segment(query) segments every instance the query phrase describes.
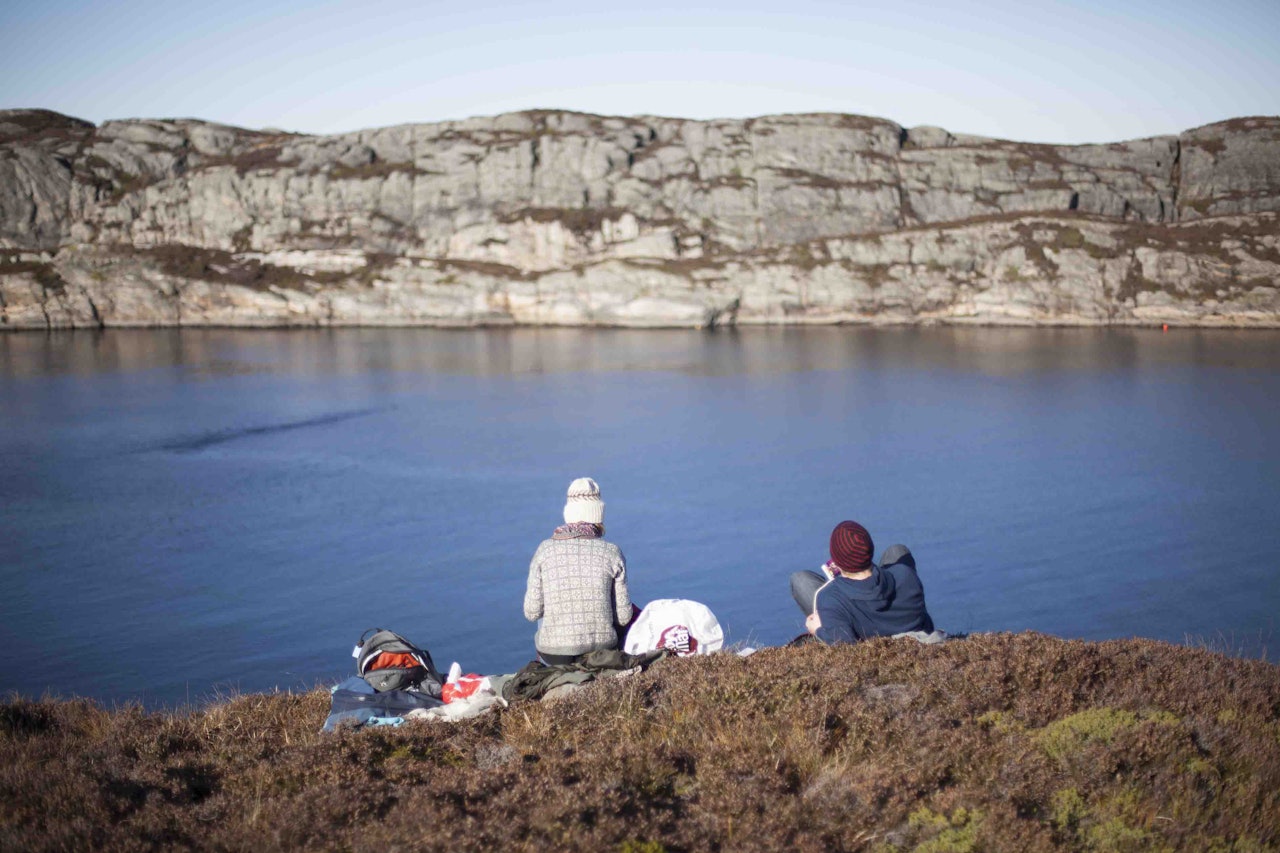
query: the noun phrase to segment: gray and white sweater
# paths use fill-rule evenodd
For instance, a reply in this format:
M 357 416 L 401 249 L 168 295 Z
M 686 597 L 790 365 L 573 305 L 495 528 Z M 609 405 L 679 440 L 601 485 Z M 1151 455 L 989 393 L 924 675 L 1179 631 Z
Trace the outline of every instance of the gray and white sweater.
M 525 617 L 531 621 L 543 619 L 534 639 L 539 652 L 558 655 L 578 655 L 597 649 L 617 647 L 615 623 L 625 625 L 631 618 L 631 604 L 627 587 L 625 559 L 617 546 L 600 538 L 547 539 L 540 544 L 531 561 L 523 608 Z

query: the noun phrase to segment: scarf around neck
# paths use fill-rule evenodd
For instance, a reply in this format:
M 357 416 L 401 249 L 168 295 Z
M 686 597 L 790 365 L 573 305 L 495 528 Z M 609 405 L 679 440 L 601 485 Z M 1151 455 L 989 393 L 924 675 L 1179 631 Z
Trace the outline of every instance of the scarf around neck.
M 572 522 L 557 527 L 551 537 L 557 540 L 583 538 L 600 538 L 603 534 L 603 526 L 588 522 Z

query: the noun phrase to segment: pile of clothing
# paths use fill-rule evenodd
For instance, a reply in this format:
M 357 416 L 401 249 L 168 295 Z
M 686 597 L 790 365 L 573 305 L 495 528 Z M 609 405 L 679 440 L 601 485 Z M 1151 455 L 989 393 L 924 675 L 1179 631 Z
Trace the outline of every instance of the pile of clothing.
M 331 688 L 331 708 L 322 730 L 401 725 L 412 720 L 453 721 L 471 718 L 517 701 L 554 699 L 577 690 L 592 680 L 632 676 L 669 655 L 682 656 L 710 654 L 723 648 L 724 633 L 712 612 L 701 603 L 679 599 L 660 599 L 647 605 L 632 623 L 623 649 L 593 651 L 568 664 L 548 665 L 533 660 L 516 673 L 485 676 L 463 672 L 456 662 L 443 678 L 436 669 L 429 653 L 396 633 L 382 629 L 367 630 L 353 651 L 358 674 Z
M 664 649 L 633 656 L 614 649 L 590 653 L 572 664 L 548 666 L 534 660 L 516 673 L 487 676 L 459 673 L 456 662 L 437 697 L 430 690 L 412 689 L 376 690 L 364 676 L 354 676 L 331 688 L 331 707 L 322 731 L 381 726 L 399 726 L 411 721 L 450 722 L 471 718 L 517 701 L 557 699 L 598 678 L 631 676 L 670 654 Z

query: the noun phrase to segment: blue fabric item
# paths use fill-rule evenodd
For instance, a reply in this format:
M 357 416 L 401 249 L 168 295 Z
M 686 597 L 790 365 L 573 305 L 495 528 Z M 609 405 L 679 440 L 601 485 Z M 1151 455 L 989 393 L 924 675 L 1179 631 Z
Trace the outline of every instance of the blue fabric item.
M 358 693 L 374 694 L 376 692 L 373 688 L 364 678 L 357 676 L 353 676 L 330 688 L 331 694 L 335 693 L 340 690 L 345 690 Z
M 405 723 L 404 717 L 395 716 L 393 717 L 372 717 L 365 721 L 365 725 L 370 726 L 384 726 L 397 727 Z
M 871 576 L 863 580 L 852 580 L 842 575 L 824 585 L 815 596 L 816 608 L 822 624 L 815 635 L 826 643 L 853 642 L 872 637 L 888 636 L 911 631 L 934 632 L 934 624 L 926 609 L 923 586 L 914 567 L 905 561 L 886 566 L 873 566 Z
M 375 712 L 369 709 L 358 709 L 358 710 L 331 712 L 322 727 L 322 731 L 331 732 L 339 728 L 358 728 L 364 725 L 367 721 L 375 716 Z
M 419 692 L 395 690 L 378 693 L 362 678 L 352 677 L 331 689 L 331 711 L 323 726 L 322 731 L 332 731 L 339 727 L 358 727 L 371 724 L 373 719 L 403 719 L 403 714 L 415 709 L 439 707 L 444 703 L 439 699 Z

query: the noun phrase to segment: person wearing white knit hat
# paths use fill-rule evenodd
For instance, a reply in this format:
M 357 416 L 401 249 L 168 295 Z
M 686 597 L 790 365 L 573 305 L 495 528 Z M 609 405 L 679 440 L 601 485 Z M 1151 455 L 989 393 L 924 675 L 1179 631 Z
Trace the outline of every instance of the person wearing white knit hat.
M 617 546 L 604 540 L 604 505 L 598 484 L 592 478 L 577 478 L 568 487 L 563 513 L 565 524 L 556 528 L 551 538 L 542 542 L 531 560 L 523 610 L 527 620 L 540 622 L 534 639 L 538 655 L 548 664 L 568 663 L 591 650 L 621 648 L 620 638 L 634 613 L 626 585 L 626 560 Z
M 598 484 L 592 478 L 578 478 L 573 481 L 568 488 L 563 515 L 566 524 L 581 523 L 590 523 L 603 527 L 604 503 L 601 498 Z

